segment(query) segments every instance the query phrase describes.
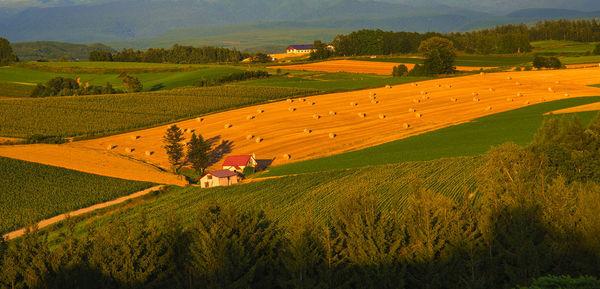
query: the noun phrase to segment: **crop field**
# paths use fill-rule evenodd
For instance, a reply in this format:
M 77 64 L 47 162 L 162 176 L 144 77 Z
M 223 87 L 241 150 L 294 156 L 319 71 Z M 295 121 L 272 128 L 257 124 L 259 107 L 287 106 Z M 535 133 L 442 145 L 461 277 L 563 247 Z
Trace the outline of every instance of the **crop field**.
M 70 170 L 0 157 L 0 217 L 0 234 L 19 228 L 39 220 L 66 212 L 109 200 L 151 187 L 152 183 L 136 182 L 88 174 Z
M 470 122 L 453 126 L 368 148 L 347 153 L 274 167 L 261 176 L 265 177 L 331 170 L 412 161 L 423 161 L 441 158 L 464 156 L 474 156 L 482 154 L 492 146 L 508 142 L 514 142 L 520 145 L 524 145 L 530 142 L 541 123 L 546 113 L 577 113 L 577 115 L 585 125 L 598 113 L 600 97 L 587 97 L 585 98 L 575 98 L 543 103 L 476 119 Z
M 458 55 L 456 59 L 456 65 L 462 67 L 512 67 L 526 64 L 533 61 L 533 57 L 527 56 L 489 56 L 467 55 Z M 424 60 L 422 58 L 412 57 L 393 57 L 379 56 L 373 59 L 364 57 L 354 58 L 353 60 L 377 62 L 405 63 L 412 64 L 423 64 Z
M 145 91 L 152 91 L 176 88 L 176 87 L 197 85 L 200 79 L 212 79 L 243 70 L 229 66 L 198 66 L 166 65 L 152 64 L 156 66 L 140 65 L 143 63 L 116 63 L 96 62 L 58 63 L 48 62 L 50 63 L 39 64 L 23 67 L 7 67 L 0 69 L 0 82 L 31 84 L 44 83 L 50 79 L 60 76 L 76 79 L 80 78 L 83 83 L 88 82 L 92 85 L 104 85 L 108 82 L 116 88 L 123 89 L 122 79 L 117 76 L 124 71 L 137 78 L 142 82 Z M 4 89 L 0 85 L 0 95 L 4 94 Z
M 170 192 L 145 199 L 132 208 L 111 213 L 105 216 L 96 217 L 91 221 L 80 222 L 75 228 L 82 234 L 86 232 L 86 226 L 90 223 L 100 226 L 113 218 L 119 218 L 125 220 L 139 218 L 142 212 L 154 221 L 163 222 L 166 216 L 174 216 L 180 218 L 184 225 L 194 218 L 198 208 L 215 201 L 244 210 L 263 209 L 272 217 L 287 226 L 296 216 L 314 215 L 316 222 L 325 222 L 329 213 L 336 209 L 338 203 L 356 195 L 373 197 L 376 209 L 401 210 L 408 197 L 419 188 L 441 193 L 458 201 L 475 192 L 477 168 L 485 161 L 480 157 L 462 158 L 442 159 L 426 162 L 412 162 L 400 164 L 376 166 L 346 170 L 324 172 L 272 179 L 240 185 L 203 189 L 197 187 L 173 188 Z M 60 230 L 51 233 L 56 235 Z
M 534 53 L 555 53 L 559 54 L 564 53 L 583 53 L 594 50 L 596 43 L 586 43 L 571 41 L 563 41 L 556 40 L 552 41 L 542 41 L 532 42 L 533 50 Z
M 586 64 L 589 63 L 597 64 L 600 63 L 600 57 L 599 55 L 596 55 L 592 56 L 574 56 L 564 57 L 560 58 L 561 62 L 566 65 Z
M 13 137 L 27 137 L 35 134 L 69 136 L 91 136 L 99 134 L 123 131 L 156 125 L 218 111 L 246 105 L 260 103 L 275 99 L 303 96 L 316 93 L 318 91 L 306 89 L 226 86 L 222 87 L 198 88 L 184 88 L 166 91 L 131 94 L 91 96 L 55 97 L 36 99 L 0 99 L 0 136 Z
M 5 97 L 25 97 L 29 96 L 34 87 L 34 86 L 30 84 L 26 84 L 10 82 L 4 82 L 0 81 L 0 98 Z
M 419 81 L 430 79 L 426 77 L 393 77 L 368 74 L 338 73 L 326 73 L 304 72 L 296 71 L 288 77 L 274 77 L 266 79 L 262 79 L 242 82 L 235 84 L 242 86 L 289 87 L 315 89 L 326 92 L 337 92 L 379 87 Z

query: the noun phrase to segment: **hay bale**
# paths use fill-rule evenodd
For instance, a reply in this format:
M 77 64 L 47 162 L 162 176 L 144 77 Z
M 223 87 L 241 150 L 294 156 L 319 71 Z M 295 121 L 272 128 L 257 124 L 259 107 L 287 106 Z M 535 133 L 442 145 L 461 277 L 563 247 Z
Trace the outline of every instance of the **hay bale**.
M 256 137 L 255 140 L 256 143 L 260 143 L 264 140 L 262 138 L 258 137 Z
M 523 103 L 527 105 L 530 104 L 530 101 L 528 100 Z
M 418 85 L 418 83 L 412 83 L 412 86 L 417 87 Z M 600 67 L 600 64 L 599 65 Z
M 385 119 L 386 117 L 386 115 L 384 114 L 379 114 L 379 119 Z
M 491 105 L 490 107 L 489 105 L 486 109 L 487 111 L 491 111 L 492 109 Z
M 370 97 L 368 98 L 373 100 L 378 98 L 375 96 L 368 96 Z
M 184 132 L 185 133 L 186 133 L 190 130 L 188 129 L 187 128 L 183 130 Z
M 311 102 L 311 106 L 312 104 L 313 106 L 316 105 L 316 102 Z
M 422 116 L 423 115 L 419 113 L 415 113 L 415 117 L 417 118 L 421 118 Z
M 478 96 L 478 93 L 476 92 L 472 92 L 472 96 L 475 96 L 473 97 Z
M 329 111 L 329 115 L 335 115 L 338 114 L 334 111 Z
M 403 127 L 406 129 L 410 128 L 410 124 L 406 123 L 405 124 L 404 122 Z
M 155 153 L 152 151 L 145 151 L 145 155 L 147 156 L 151 156 Z
M 311 117 L 314 117 L 312 118 L 316 120 L 320 119 L 320 115 L 316 114 L 315 114 Z
M 372 100 L 371 103 L 373 104 L 377 104 L 380 102 L 376 100 Z
M 473 99 L 474 102 L 478 102 L 481 100 L 479 98 L 475 97 Z
M 191 130 L 188 132 L 193 133 L 197 130 L 193 129 L 189 129 Z
M 377 94 L 375 93 L 371 91 L 372 92 L 369 92 L 370 97 L 371 96 L 375 96 Z
M 485 75 L 485 72 L 480 72 L 480 75 L 483 76 Z
M 490 92 L 494 92 L 496 90 L 494 88 L 490 88 L 488 89 Z
M 292 112 L 296 111 L 296 108 L 290 107 L 288 107 L 288 109 L 291 113 Z
M 515 94 L 518 96 L 516 97 L 522 97 L 523 95 L 523 94 L 519 92 L 520 93 Z
M 409 108 L 408 110 L 411 114 L 412 113 L 417 111 L 413 108 Z
M 200 117 L 197 117 L 196 120 L 198 122 L 202 122 L 204 119 Z
M 287 102 L 291 103 L 294 101 L 291 99 L 287 99 Z
M 312 133 L 312 130 L 308 129 L 304 129 L 304 131 L 302 131 L 306 134 L 308 134 Z
M 559 84 L 560 84 L 560 81 L 557 81 L 554 83 Z
M 508 76 L 507 75 L 507 80 L 512 80 L 512 77 Z
M 304 98 L 303 97 L 302 102 L 306 102 L 306 99 Z
M 358 106 L 358 103 L 352 102 L 350 102 L 350 106 Z
M 137 135 L 133 135 L 129 137 L 133 140 L 136 140 L 140 138 L 141 137 Z
M 107 146 L 107 150 L 112 150 L 118 146 L 110 144 Z
M 228 123 L 224 125 L 224 129 L 225 127 L 226 129 L 232 127 L 232 125 Z
M 420 103 L 420 100 L 418 99 L 413 99 L 413 102 L 416 103 Z
M 421 98 L 424 100 L 428 100 L 429 98 L 429 96 L 425 95 L 424 94 Z
M 284 154 L 283 157 L 285 160 L 289 160 L 291 158 L 290 154 Z
M 509 102 L 512 102 L 513 100 L 513 98 L 507 98 L 508 103 Z
M 246 118 L 247 120 L 251 120 L 255 118 L 256 117 L 252 115 L 248 115 Z
M 255 137 L 251 134 L 247 135 L 246 138 L 248 140 L 250 140 Z
M 519 82 L 515 82 L 516 87 L 517 86 L 520 86 L 522 84 Z
M 386 85 L 385 88 L 391 89 L 393 87 L 390 85 Z
M 257 113 L 261 114 L 265 112 L 264 111 L 263 109 L 257 109 Z
M 336 137 L 337 135 L 334 133 L 329 133 L 329 138 L 332 139 Z
M 564 94 L 565 97 L 569 97 L 570 95 L 567 93 Z
M 420 92 L 421 95 L 425 95 L 429 93 L 425 91 L 420 91 Z
M 136 150 L 133 148 L 125 148 L 125 152 L 130 153 L 134 152 Z
M 554 92 L 553 88 L 549 87 L 548 90 L 548 91 L 553 93 Z
M 543 101 L 541 102 L 545 101 L 545 98 L 538 98 L 538 101 Z
M 366 114 L 361 112 L 359 112 L 358 115 L 359 117 L 364 118 L 366 117 Z
M 452 88 L 453 87 L 452 84 L 448 84 L 447 87 L 448 88 Z
M 459 100 L 456 98 L 450 98 L 451 102 L 456 102 Z

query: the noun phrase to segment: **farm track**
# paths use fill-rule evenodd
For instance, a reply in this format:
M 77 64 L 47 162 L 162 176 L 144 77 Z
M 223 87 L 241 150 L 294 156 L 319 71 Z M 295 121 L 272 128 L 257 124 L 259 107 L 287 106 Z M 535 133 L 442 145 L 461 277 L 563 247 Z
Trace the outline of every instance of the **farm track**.
M 223 156 L 231 154 L 256 154 L 257 158 L 272 160 L 275 165 L 328 156 L 369 147 L 473 120 L 477 118 L 542 102 L 574 97 L 600 95 L 600 89 L 587 86 L 597 83 L 600 76 L 600 68 L 498 73 L 431 80 L 412 84 L 397 85 L 392 88 L 380 88 L 322 95 L 264 104 L 208 115 L 199 120 L 194 119 L 176 123 L 180 127 L 186 130 L 185 136 L 189 139 L 192 131 L 198 132 L 211 142 L 216 153 L 215 162 L 211 169 L 219 168 Z M 165 168 L 169 167 L 162 145 L 162 138 L 168 125 L 102 138 L 59 145 L 0 146 L 0 155 L 103 175 L 135 180 L 151 181 L 156 183 L 177 184 L 181 182 L 174 176 L 157 170 L 146 163 Z M 420 117 L 413 112 L 409 112 L 409 108 L 414 108 Z M 282 158 L 284 154 L 291 155 L 289 159 Z M 127 160 L 124 156 L 140 161 Z M 136 149 L 130 153 L 126 148 Z
M 159 185 L 122 197 L 118 198 L 114 200 L 98 204 L 85 208 L 59 215 L 36 223 L 39 230 L 40 229 L 55 224 L 64 220 L 68 217 L 73 217 L 92 212 L 96 210 L 108 207 L 122 203 L 126 201 L 140 197 L 159 190 L 163 188 L 163 186 Z M 23 236 L 28 228 L 23 228 L 18 230 L 4 234 L 2 237 L 9 240 Z

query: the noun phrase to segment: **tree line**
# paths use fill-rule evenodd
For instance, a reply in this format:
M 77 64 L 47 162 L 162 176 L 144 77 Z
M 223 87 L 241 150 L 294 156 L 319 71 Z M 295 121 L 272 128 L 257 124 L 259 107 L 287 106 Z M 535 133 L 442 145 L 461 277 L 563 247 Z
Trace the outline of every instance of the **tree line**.
M 0 66 L 4 66 L 14 62 L 18 62 L 18 59 L 14 53 L 11 46 L 9 41 L 7 39 L 0 37 Z
M 228 83 L 247 80 L 254 79 L 268 78 L 270 75 L 267 71 L 259 70 L 254 71 L 246 71 L 236 72 L 217 78 L 208 79 L 204 78 L 198 81 L 198 86 L 203 87 L 215 86 L 222 85 Z
M 539 284 L 587 284 L 592 287 L 559 287 L 564 288 L 596 288 L 600 274 L 600 156 L 600 113 L 586 128 L 576 119 L 551 117 L 545 120 L 531 143 L 526 148 L 509 143 L 492 148 L 484 157 L 488 160 L 480 169 L 477 193 L 465 194 L 462 200 L 453 200 L 439 193 L 423 189 L 415 182 L 412 195 L 402 209 L 380 210 L 374 207 L 373 197 L 358 194 L 341 200 L 326 222 L 317 222 L 309 216 L 298 217 L 292 226 L 283 227 L 261 210 L 242 211 L 229 206 L 209 201 L 184 225 L 174 216 L 165 216 L 162 222 L 150 222 L 144 213 L 134 219 L 123 220 L 116 218 L 100 227 L 92 227 L 81 237 L 76 236 L 73 221 L 66 220 L 66 231 L 52 250 L 46 234 L 33 228 L 20 240 L 0 243 L 0 288 L 330 288 L 514 288 L 518 285 L 545 288 Z M 580 279 L 541 277 L 548 275 L 592 276 Z
M 200 47 L 186 46 L 176 44 L 171 48 L 167 49 L 161 48 L 150 48 L 145 51 L 129 49 L 124 49 L 115 53 L 103 51 L 94 51 L 90 52 L 89 61 L 95 61 L 136 62 L 159 63 L 192 64 L 217 63 L 236 63 L 250 56 L 249 54 L 241 52 L 235 49 L 222 48 L 209 46 Z
M 49 80 L 44 84 L 40 83 L 37 84 L 30 94 L 30 97 L 36 98 L 40 97 L 61 96 L 86 95 L 117 94 L 128 92 L 140 92 L 144 87 L 137 77 L 130 76 L 126 73 L 122 73 L 118 76 L 122 79 L 125 90 L 116 89 L 108 82 L 103 86 L 97 86 L 91 85 L 87 82 L 83 84 L 79 78 L 75 79 L 63 77 L 56 77 Z

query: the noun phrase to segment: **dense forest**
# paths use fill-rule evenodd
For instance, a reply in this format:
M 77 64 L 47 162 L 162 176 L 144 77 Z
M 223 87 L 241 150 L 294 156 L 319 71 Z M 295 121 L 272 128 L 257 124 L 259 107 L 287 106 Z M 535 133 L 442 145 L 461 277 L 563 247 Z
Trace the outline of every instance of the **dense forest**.
M 117 218 L 101 227 L 93 227 L 82 237 L 74 236 L 73 221 L 67 220 L 66 232 L 52 249 L 45 234 L 35 229 L 15 242 L 0 242 L 0 288 L 326 288 L 512 288 L 553 281 L 549 279 L 533 280 L 546 275 L 600 276 L 600 157 L 600 113 L 586 128 L 577 119 L 550 117 L 545 120 L 531 143 L 526 148 L 509 143 L 492 148 L 486 155 L 487 162 L 479 169 L 478 191 L 457 202 L 436 192 L 425 190 L 414 181 L 413 195 L 404 208 L 388 211 L 376 210 L 372 197 L 358 194 L 339 202 L 326 224 L 321 225 L 306 215 L 298 218 L 294 225 L 284 227 L 261 211 L 241 211 L 223 204 L 209 202 L 193 216 L 191 225 L 185 227 L 174 217 L 164 215 L 164 221 L 152 224 L 143 213 L 135 222 L 122 221 Z M 597 288 L 595 278 L 583 278 L 592 285 L 576 288 Z M 562 282 L 580 282 L 565 278 Z
M 600 41 L 600 24 L 593 18 L 592 20 L 557 20 L 541 21 L 532 26 L 528 26 L 524 24 L 514 25 L 505 25 L 469 32 L 444 34 L 433 32 L 424 33 L 408 32 L 399 32 L 376 30 L 360 30 L 344 35 L 338 35 L 332 42 L 336 49 L 336 55 L 341 56 L 400 54 L 417 53 L 421 41 L 437 36 L 451 40 L 456 48 L 467 53 L 488 54 L 509 54 L 530 52 L 532 49 L 530 41 L 555 40 L 565 40 L 585 42 L 591 42 Z
M 145 51 L 129 49 L 124 49 L 118 52 L 114 53 L 103 51 L 94 51 L 90 52 L 89 61 L 96 61 L 136 62 L 161 63 L 192 64 L 219 63 L 235 63 L 244 59 L 251 55 L 243 53 L 235 49 L 221 48 L 207 46 L 198 48 L 190 46 L 184 46 L 176 44 L 171 49 L 158 48 L 150 48 Z

